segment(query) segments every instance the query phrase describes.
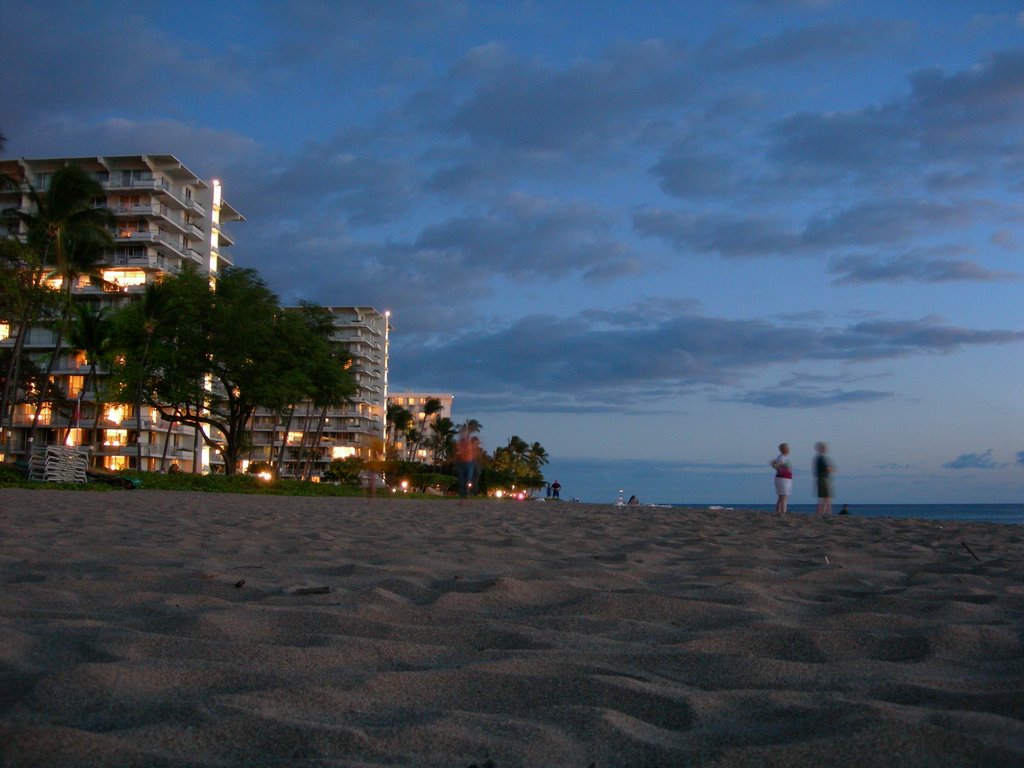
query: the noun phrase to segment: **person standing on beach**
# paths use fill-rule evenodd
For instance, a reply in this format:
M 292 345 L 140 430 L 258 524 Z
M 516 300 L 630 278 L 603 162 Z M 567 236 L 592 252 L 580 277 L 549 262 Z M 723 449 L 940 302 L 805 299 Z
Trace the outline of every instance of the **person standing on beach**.
M 833 491 L 832 475 L 834 471 L 834 466 L 827 455 L 827 445 L 823 442 L 815 443 L 816 456 L 814 464 L 818 501 L 816 513 L 820 515 L 831 515 Z
M 560 498 L 560 493 L 561 485 L 557 479 L 551 484 L 552 494 L 552 498 L 556 500 Z
M 460 433 L 455 446 L 456 472 L 460 498 L 466 498 L 471 494 L 476 494 L 479 475 L 478 463 L 481 452 L 480 442 L 468 427 L 464 427 Z
M 771 462 L 771 466 L 776 470 L 775 483 L 777 498 L 775 512 L 781 514 L 787 513 L 788 499 L 791 493 L 792 483 L 792 466 L 789 456 L 790 450 L 787 443 L 781 443 L 779 447 L 779 456 Z

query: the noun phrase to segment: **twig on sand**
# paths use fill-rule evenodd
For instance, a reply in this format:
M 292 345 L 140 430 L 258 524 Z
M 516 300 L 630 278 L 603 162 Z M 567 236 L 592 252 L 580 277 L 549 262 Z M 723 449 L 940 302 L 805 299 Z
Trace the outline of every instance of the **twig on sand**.
M 962 541 L 961 543 L 963 547 L 967 550 L 976 561 L 981 562 L 980 558 L 975 554 L 967 544 L 967 543 Z
M 329 586 L 317 586 L 315 587 L 303 587 L 297 588 L 292 591 L 292 595 L 308 595 L 329 594 L 331 590 Z

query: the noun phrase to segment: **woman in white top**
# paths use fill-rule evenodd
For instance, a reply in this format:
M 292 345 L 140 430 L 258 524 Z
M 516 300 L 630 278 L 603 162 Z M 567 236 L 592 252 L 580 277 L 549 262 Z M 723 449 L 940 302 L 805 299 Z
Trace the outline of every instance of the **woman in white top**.
M 776 492 L 778 497 L 774 511 L 781 514 L 787 512 L 788 498 L 791 492 L 792 484 L 792 467 L 789 457 L 789 445 L 783 442 L 779 447 L 780 454 L 770 465 L 776 470 L 775 483 Z

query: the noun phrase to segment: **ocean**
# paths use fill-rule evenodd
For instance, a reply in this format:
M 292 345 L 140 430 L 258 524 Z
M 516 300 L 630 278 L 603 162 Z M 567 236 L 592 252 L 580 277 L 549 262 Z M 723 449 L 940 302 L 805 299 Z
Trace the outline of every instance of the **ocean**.
M 848 505 L 850 515 L 865 517 L 882 517 L 1003 523 L 1008 524 L 1024 524 L 1024 503 L 1018 504 L 882 504 Z M 773 508 L 771 504 L 723 504 L 719 505 L 697 504 L 672 504 L 679 507 L 730 510 L 742 510 L 772 512 Z M 789 504 L 789 512 L 799 514 L 814 514 L 816 504 Z M 842 504 L 833 506 L 835 515 L 842 508 Z

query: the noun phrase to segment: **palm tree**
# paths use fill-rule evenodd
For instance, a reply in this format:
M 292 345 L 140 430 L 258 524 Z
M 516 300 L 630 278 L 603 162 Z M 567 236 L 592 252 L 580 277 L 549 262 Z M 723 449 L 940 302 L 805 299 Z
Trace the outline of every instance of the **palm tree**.
M 138 379 L 136 393 L 135 409 L 137 424 L 136 436 L 137 452 L 137 467 L 140 472 L 143 468 L 143 447 L 142 439 L 144 390 L 153 336 L 169 310 L 171 301 L 165 292 L 161 290 L 158 284 L 148 283 L 139 304 L 145 336 L 145 341 L 141 357 L 138 363 Z
M 388 442 L 392 446 L 397 440 L 399 435 L 406 436 L 414 417 L 406 408 L 395 403 L 389 403 L 386 412 L 386 418 Z
M 69 341 L 72 347 L 84 353 L 90 367 L 79 400 L 93 387 L 93 428 L 92 432 L 93 460 L 95 462 L 100 443 L 100 432 L 99 425 L 104 405 L 98 383 L 97 366 L 106 350 L 110 340 L 110 323 L 103 308 L 98 309 L 88 303 L 76 304 L 74 321 L 69 330 Z
M 541 444 L 535 441 L 530 446 L 527 453 L 527 460 L 528 464 L 532 470 L 539 472 L 541 467 L 549 462 L 548 454 Z
M 7 363 L 3 386 L 0 390 L 0 429 L 10 416 L 13 421 L 13 409 L 20 390 L 24 390 L 25 378 L 22 368 L 27 364 L 30 369 L 35 367 L 31 360 L 25 358 L 24 347 L 28 335 L 26 331 L 44 310 L 48 310 L 56 305 L 56 294 L 43 280 L 44 273 L 39 267 L 39 260 L 34 250 L 16 238 L 0 240 L 0 305 L 13 333 L 14 343 Z
M 431 424 L 432 435 L 429 441 L 433 452 L 433 462 L 435 466 L 445 461 L 453 455 L 454 443 L 458 431 L 451 419 L 446 417 L 438 417 Z
M 427 429 L 428 421 L 444 410 L 441 401 L 436 398 L 428 398 L 424 405 L 420 420 L 419 432 L 419 437 L 416 444 L 417 448 L 421 447 L 422 442 L 428 435 Z
M 482 431 L 482 424 L 474 418 L 470 418 L 456 427 L 460 431 L 465 431 L 470 434 L 476 434 Z
M 55 172 L 47 189 L 41 192 L 29 184 L 28 193 L 31 203 L 30 210 L 18 210 L 10 212 L 19 222 L 27 243 L 36 253 L 39 266 L 53 278 L 60 278 L 62 298 L 56 329 L 56 342 L 38 397 L 30 438 L 30 450 L 37 431 L 39 416 L 48 393 L 49 378 L 61 349 L 64 334 L 71 315 L 73 284 L 80 276 L 90 273 L 113 243 L 110 227 L 115 219 L 108 209 L 95 207 L 94 200 L 104 195 L 102 184 L 78 166 L 68 165 Z M 21 336 L 27 331 L 27 324 L 18 329 Z

